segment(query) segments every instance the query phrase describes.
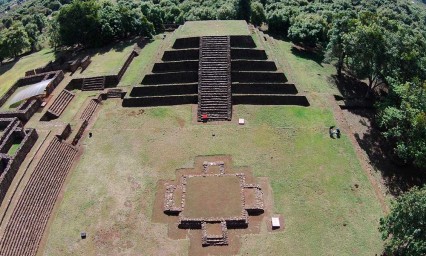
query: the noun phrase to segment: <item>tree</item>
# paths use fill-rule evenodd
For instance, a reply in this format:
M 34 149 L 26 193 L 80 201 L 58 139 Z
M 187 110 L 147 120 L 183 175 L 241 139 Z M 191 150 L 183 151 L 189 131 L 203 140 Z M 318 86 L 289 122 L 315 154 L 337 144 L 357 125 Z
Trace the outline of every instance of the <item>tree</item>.
M 8 57 L 12 57 L 17 58 L 17 56 L 30 47 L 30 43 L 28 35 L 25 30 L 21 22 L 15 22 L 5 33 L 5 44 L 8 48 L 7 52 L 11 55 Z
M 251 5 L 251 15 L 250 19 L 251 23 L 257 26 L 260 26 L 266 19 L 265 12 L 263 6 L 260 2 L 253 2 Z
M 295 43 L 300 43 L 309 46 L 315 47 L 319 43 L 324 42 L 326 33 L 326 29 L 325 22 L 322 17 L 316 14 L 299 14 L 294 20 L 288 31 L 288 37 Z
M 220 20 L 229 20 L 236 19 L 237 17 L 237 15 L 235 7 L 230 4 L 223 4 L 218 10 L 217 15 L 217 19 Z
M 39 32 L 37 27 L 38 26 L 33 23 L 27 23 L 29 24 L 25 25 L 25 30 L 28 36 L 28 37 L 30 44 L 31 50 L 32 52 L 36 51 L 36 47 L 38 43 Z
M 74 0 L 72 3 L 61 8 L 57 17 L 57 21 L 59 25 L 59 29 L 60 41 L 62 45 L 71 46 L 78 44 L 86 46 L 95 46 L 100 44 L 101 32 L 101 25 L 99 20 L 98 11 L 100 7 L 95 0 L 90 0 L 84 1 L 82 0 Z
M 385 250 L 388 255 L 404 255 L 417 256 L 426 255 L 426 186 L 420 189 L 416 187 L 402 195 L 393 202 L 391 212 L 385 217 L 380 220 L 380 225 L 379 229 L 382 234 L 382 239 L 385 240 Z
M 368 97 L 370 92 L 374 90 L 377 87 L 385 82 L 386 72 L 386 64 L 387 62 L 385 52 L 386 51 L 384 33 L 384 29 L 374 22 L 370 22 L 367 24 L 358 21 L 354 29 L 343 36 L 344 46 L 344 50 L 346 53 L 346 62 L 350 71 L 359 79 L 368 79 L 368 89 L 365 97 Z
M 245 20 L 248 22 L 250 21 L 251 13 L 251 0 L 238 0 L 238 7 L 237 5 L 238 18 L 241 19 Z
M 326 59 L 330 62 L 333 58 L 337 58 L 336 67 L 338 77 L 341 77 L 342 71 L 344 65 L 344 61 L 346 57 L 345 45 L 344 44 L 343 36 L 351 30 L 354 25 L 354 20 L 349 17 L 351 16 L 344 14 L 339 17 L 335 17 L 333 21 L 332 26 L 328 33 L 329 41 L 326 50 Z
M 382 133 L 387 140 L 391 143 L 394 149 L 394 154 L 407 165 L 412 163 L 421 168 L 426 168 L 426 83 L 414 82 L 408 83 L 399 83 L 393 80 L 390 84 L 390 93 L 386 100 L 378 105 L 379 110 L 378 117 L 378 123 L 383 131 Z

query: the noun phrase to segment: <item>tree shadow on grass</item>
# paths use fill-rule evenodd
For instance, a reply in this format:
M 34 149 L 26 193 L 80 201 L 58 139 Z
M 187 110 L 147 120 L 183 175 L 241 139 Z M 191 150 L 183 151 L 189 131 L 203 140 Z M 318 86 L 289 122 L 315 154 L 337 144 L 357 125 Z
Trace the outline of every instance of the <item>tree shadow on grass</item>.
M 19 60 L 21 58 L 17 58 L 7 62 L 3 62 L 0 67 L 0 76 L 2 75 L 14 67 Z
M 380 171 L 384 183 L 388 189 L 389 192 L 394 196 L 398 196 L 402 193 L 407 191 L 414 186 L 421 186 L 426 183 L 426 172 L 411 165 L 404 165 L 396 160 L 393 156 L 392 147 L 388 142 L 383 139 L 378 128 L 374 123 L 374 111 L 358 110 L 350 110 L 353 112 L 368 119 L 373 125 L 369 126 L 367 132 L 363 134 L 355 133 L 355 137 L 359 145 L 367 154 L 370 162 L 376 169 Z M 360 124 L 368 126 L 368 124 L 362 123 L 361 119 Z
M 311 60 L 315 62 L 322 67 L 323 67 L 322 62 L 323 64 L 324 58 L 324 54 L 317 50 L 313 48 L 309 48 L 297 45 L 293 45 L 291 49 L 292 54 L 300 58 L 306 59 L 307 60 Z

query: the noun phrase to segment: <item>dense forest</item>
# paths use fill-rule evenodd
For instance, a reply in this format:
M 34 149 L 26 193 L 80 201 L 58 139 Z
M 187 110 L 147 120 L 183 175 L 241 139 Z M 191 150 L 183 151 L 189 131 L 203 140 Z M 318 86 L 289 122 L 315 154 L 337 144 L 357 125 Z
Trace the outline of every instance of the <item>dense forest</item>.
M 25 52 L 38 50 L 48 43 L 55 48 L 72 46 L 97 47 L 118 40 L 134 36 L 143 36 L 150 37 L 164 30 L 164 24 L 173 23 L 181 24 L 186 20 L 244 19 L 257 26 L 264 24 L 270 34 L 288 40 L 324 55 L 325 60 L 335 65 L 337 76 L 349 75 L 367 83 L 369 89 L 366 94 L 365 98 L 374 98 L 375 89 L 382 85 L 386 87 L 387 94 L 375 103 L 378 111 L 377 122 L 383 135 L 394 149 L 391 155 L 400 162 L 417 166 L 422 168 L 426 167 L 426 101 L 424 95 L 426 87 L 426 11 L 419 3 L 403 0 L 239 0 L 194 0 L 110 1 L 76 0 L 72 2 L 68 0 L 31 0 L 15 4 L 14 8 L 2 13 L 0 32 L 0 61 L 16 57 Z

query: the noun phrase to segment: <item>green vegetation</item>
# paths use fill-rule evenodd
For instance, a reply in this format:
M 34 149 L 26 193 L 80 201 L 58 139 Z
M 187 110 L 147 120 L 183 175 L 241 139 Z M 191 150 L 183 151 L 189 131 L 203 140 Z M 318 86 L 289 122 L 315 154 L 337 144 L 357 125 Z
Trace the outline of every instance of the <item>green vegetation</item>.
M 20 141 L 17 143 L 12 144 L 12 145 L 8 151 L 7 154 L 11 156 L 14 156 L 18 149 L 19 149 L 20 145 Z
M 140 53 L 138 57 L 134 58 L 134 59 L 121 80 L 119 86 L 132 86 L 137 84 L 141 82 L 142 78 L 146 73 L 150 72 L 151 65 L 155 60 L 157 56 L 159 48 L 162 42 L 162 41 L 158 39 L 151 42 L 144 46 Z
M 390 255 L 405 255 L 420 256 L 426 254 L 426 243 L 425 239 L 426 235 L 426 226 L 425 222 L 426 216 L 426 186 L 420 189 L 415 187 L 401 196 L 393 202 L 390 214 L 380 221 L 380 229 L 383 236 L 383 240 L 386 240 L 385 251 Z
M 27 56 L 21 58 L 17 61 L 8 63 L 4 65 L 0 66 L 0 95 L 3 95 L 20 77 L 24 76 L 25 72 L 31 69 L 43 66 L 49 62 L 49 61 L 54 60 L 54 54 L 51 49 L 43 49 L 43 50 Z

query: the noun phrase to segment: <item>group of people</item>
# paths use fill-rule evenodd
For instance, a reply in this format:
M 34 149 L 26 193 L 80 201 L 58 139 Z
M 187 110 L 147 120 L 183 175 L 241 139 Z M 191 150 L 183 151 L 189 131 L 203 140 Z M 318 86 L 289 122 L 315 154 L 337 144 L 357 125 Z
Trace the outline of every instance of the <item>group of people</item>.
M 334 126 L 331 126 L 329 129 L 329 133 L 330 137 L 334 139 L 336 138 L 340 138 L 341 136 L 341 134 L 340 129 Z

